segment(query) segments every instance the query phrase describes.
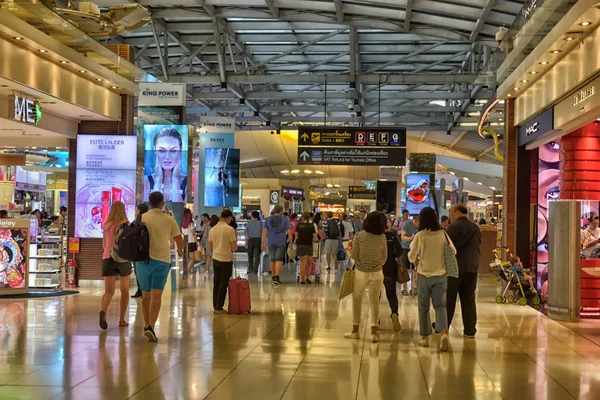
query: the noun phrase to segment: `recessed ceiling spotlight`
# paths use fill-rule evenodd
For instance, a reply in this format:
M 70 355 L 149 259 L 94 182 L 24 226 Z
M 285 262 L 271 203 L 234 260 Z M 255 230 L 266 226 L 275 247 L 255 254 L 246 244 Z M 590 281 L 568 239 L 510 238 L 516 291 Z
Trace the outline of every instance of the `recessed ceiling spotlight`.
M 569 41 L 575 40 L 575 38 L 571 36 L 566 36 L 564 40 Z
M 507 93 L 507 97 L 512 97 L 512 94 L 509 93 L 508 95 Z
M 98 78 L 96 79 L 98 82 L 102 82 L 104 80 L 102 78 Z
M 532 71 L 531 70 L 530 74 L 534 75 L 539 73 L 536 71 Z
M 543 61 L 538 64 L 542 65 L 546 65 L 550 63 L 546 61 L 545 61 Z
M 280 172 L 283 174 L 287 174 L 291 171 L 287 170 L 281 170 Z
M 329 183 L 326 185 L 328 188 L 332 188 L 333 186 L 333 184 Z
M 21 37 L 15 37 L 12 39 L 19 41 L 23 40 L 23 38 Z
M 63 64 L 68 64 L 69 62 L 65 60 L 61 60 L 60 63 Z
M 118 89 L 118 86 L 113 86 L 115 85 L 111 86 L 112 89 Z
M 303 171 L 305 172 L 303 173 L 308 174 L 312 174 L 313 171 L 308 169 L 307 169 Z
M 295 170 L 291 170 L 290 173 L 293 174 L 297 174 L 301 171 L 297 169 L 293 169 Z
M 530 82 L 526 79 L 521 80 L 522 83 L 526 83 Z
M 342 186 L 339 184 L 334 184 L 335 189 L 336 188 L 340 188 Z
M 88 72 L 84 70 L 79 70 L 80 73 L 84 73 L 84 74 Z
M 319 175 L 323 175 L 326 173 L 323 171 L 317 170 L 316 169 L 315 174 Z
M 514 87 L 515 92 L 516 91 L 520 90 L 520 88 L 518 87 Z
M 42 53 L 47 53 L 47 50 L 43 49 L 40 49 L 39 52 Z
M 561 50 L 553 50 L 549 52 L 552 54 L 558 54 L 562 52 Z
M 593 23 L 588 21 L 584 21 L 579 24 L 581 26 L 588 26 L 592 24 Z
M 466 177 L 462 178 L 466 181 L 469 181 L 469 178 Z

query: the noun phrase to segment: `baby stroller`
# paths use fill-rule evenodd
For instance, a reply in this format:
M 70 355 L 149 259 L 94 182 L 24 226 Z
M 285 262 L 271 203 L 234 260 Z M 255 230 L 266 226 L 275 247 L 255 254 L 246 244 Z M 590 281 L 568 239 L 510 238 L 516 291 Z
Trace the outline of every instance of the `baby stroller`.
M 527 298 L 531 296 L 534 307 L 539 307 L 540 301 L 539 296 L 529 291 L 529 283 L 521 281 L 518 274 L 510 270 L 511 265 L 510 261 L 501 261 L 500 253 L 504 248 L 509 254 L 509 258 L 513 256 L 508 248 L 503 246 L 495 248 L 493 252 L 495 259 L 490 263 L 489 268 L 501 285 L 502 294 L 497 295 L 495 299 L 496 303 L 501 304 L 508 302 L 511 303 L 516 303 L 522 306 L 527 305 Z M 508 291 L 513 292 L 507 296 Z

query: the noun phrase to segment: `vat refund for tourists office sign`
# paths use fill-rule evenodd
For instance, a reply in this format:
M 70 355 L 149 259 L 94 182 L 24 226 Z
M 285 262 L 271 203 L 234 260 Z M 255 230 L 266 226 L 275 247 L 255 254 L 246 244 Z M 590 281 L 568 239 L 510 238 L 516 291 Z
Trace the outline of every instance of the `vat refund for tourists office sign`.
M 339 127 L 335 128 L 327 127 L 314 127 L 299 127 L 298 136 L 298 165 L 378 165 L 385 166 L 406 165 L 406 127 Z

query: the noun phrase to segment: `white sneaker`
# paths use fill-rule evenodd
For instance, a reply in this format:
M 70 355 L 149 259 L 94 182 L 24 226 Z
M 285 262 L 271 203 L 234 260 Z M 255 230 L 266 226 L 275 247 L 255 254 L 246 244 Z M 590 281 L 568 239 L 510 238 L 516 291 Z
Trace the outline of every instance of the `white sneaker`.
M 350 339 L 360 339 L 359 332 L 349 332 L 344 334 L 344 337 Z
M 421 347 L 429 347 L 429 338 L 425 336 L 421 336 L 420 341 L 419 339 L 418 345 Z
M 440 351 L 445 352 L 447 352 L 449 349 L 449 338 L 448 333 L 442 333 L 441 338 Z
M 398 314 L 392 314 L 391 318 L 394 332 L 400 332 L 401 330 L 401 323 L 400 323 Z
M 372 343 L 376 343 L 379 342 L 379 334 L 372 334 L 371 337 L 371 341 Z

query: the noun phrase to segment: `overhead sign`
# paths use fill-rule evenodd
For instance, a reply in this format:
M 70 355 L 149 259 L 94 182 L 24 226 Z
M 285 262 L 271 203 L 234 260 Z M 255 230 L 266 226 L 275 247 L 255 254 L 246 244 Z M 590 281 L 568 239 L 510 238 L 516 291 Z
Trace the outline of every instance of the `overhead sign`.
M 281 191 L 281 195 L 285 198 L 287 199 L 292 198 L 300 198 L 304 197 L 304 189 L 300 188 L 284 186 L 282 186 Z
M 401 147 L 367 148 L 345 147 L 347 148 L 318 147 L 298 147 L 298 165 L 359 165 L 370 166 L 393 165 L 404 165 L 406 157 L 406 148 Z
M 140 89 L 138 97 L 138 106 L 185 106 L 186 95 L 185 84 L 179 83 L 140 83 Z
M 554 127 L 554 111 L 552 107 L 541 114 L 525 123 L 518 128 L 519 136 L 519 145 L 524 145 L 535 140 L 539 139 L 553 131 Z
M 567 123 L 588 113 L 591 118 L 593 116 L 592 112 L 600 107 L 600 91 L 596 88 L 600 87 L 600 77 L 590 83 L 580 88 L 574 93 L 558 104 L 554 108 L 554 129 L 562 129 Z
M 402 179 L 402 167 L 381 167 L 380 170 L 380 179 L 385 180 L 397 181 L 401 181 Z
M 37 100 L 31 99 L 16 94 L 9 97 L 9 113 L 8 118 L 19 122 L 37 126 L 43 116 L 43 112 L 39 102 Z
M 274 205 L 279 204 L 279 202 L 280 196 L 279 191 L 273 190 L 271 192 L 270 190 L 270 195 L 269 200 L 270 198 L 270 204 Z
M 436 167 L 436 153 L 411 153 L 410 158 L 410 172 L 423 173 L 435 173 Z
M 377 199 L 376 198 L 376 189 L 369 189 L 364 186 L 349 186 L 348 193 L 348 199 L 373 200 Z
M 400 127 L 357 128 L 350 127 L 342 128 L 304 127 L 299 127 L 298 136 L 298 146 L 309 146 L 354 147 L 406 147 L 406 128 Z
M 200 134 L 205 133 L 231 132 L 234 132 L 236 128 L 235 123 L 235 118 L 221 117 L 201 117 L 198 123 L 198 129 L 200 130 Z

